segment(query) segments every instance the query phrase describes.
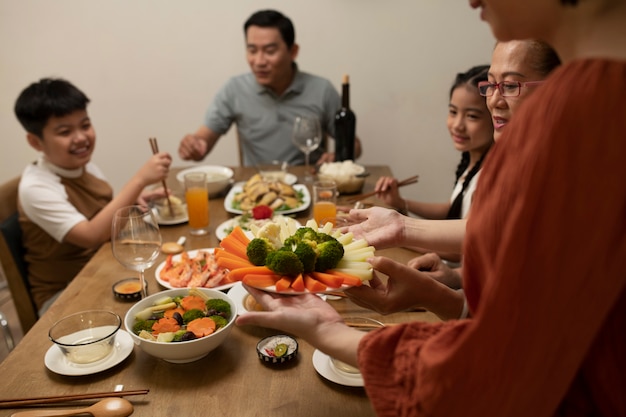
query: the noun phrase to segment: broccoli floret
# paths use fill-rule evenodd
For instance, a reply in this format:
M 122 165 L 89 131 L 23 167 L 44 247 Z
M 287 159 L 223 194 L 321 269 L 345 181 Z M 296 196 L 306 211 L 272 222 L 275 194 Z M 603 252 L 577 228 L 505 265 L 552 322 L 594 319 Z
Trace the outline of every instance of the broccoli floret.
M 317 242 L 318 240 L 319 234 L 317 231 L 310 227 L 301 227 L 303 228 L 298 228 L 293 236 L 298 239 L 298 241 L 307 241 Z
M 273 271 L 281 275 L 296 276 L 303 272 L 304 268 L 302 263 L 296 254 L 289 250 L 278 250 L 270 253 L 267 258 L 266 266 Z
M 213 315 L 209 317 L 212 320 L 216 323 L 216 329 L 218 329 L 224 327 L 229 322 L 224 317 L 217 315 Z
M 202 311 L 198 309 L 192 309 L 185 312 L 182 317 L 183 319 L 184 324 L 187 324 L 192 321 L 196 319 L 205 317 L 205 313 Z
M 247 246 L 246 251 L 247 256 L 251 263 L 257 266 L 261 266 L 265 265 L 267 256 L 268 254 L 276 249 L 269 239 L 265 238 L 254 238 L 249 242 Z
M 224 313 L 228 316 L 230 316 L 231 312 L 231 307 L 227 300 L 220 299 L 211 299 L 206 301 L 206 305 L 208 310 L 215 310 L 213 311 Z
M 298 258 L 302 262 L 303 268 L 303 272 L 310 272 L 314 271 L 316 263 L 318 256 L 318 254 L 314 247 L 307 242 L 299 242 L 294 251 Z
M 319 255 L 315 264 L 315 270 L 322 272 L 335 267 L 343 257 L 344 253 L 344 246 L 336 239 L 331 237 L 331 239 L 317 245 Z
M 140 334 L 142 330 L 144 330 L 151 333 L 152 331 L 152 327 L 156 321 L 157 320 L 152 320 L 148 319 L 150 320 L 137 320 L 133 326 L 132 330 L 134 334 L 139 335 L 139 332 Z
M 174 297 L 173 297 L 172 301 L 176 303 L 176 304 L 180 306 L 183 298 L 185 297 L 183 296 L 176 296 Z
M 188 330 L 182 329 L 174 333 L 174 337 L 172 341 L 173 342 L 178 342 L 183 341 L 183 337 L 187 331 Z

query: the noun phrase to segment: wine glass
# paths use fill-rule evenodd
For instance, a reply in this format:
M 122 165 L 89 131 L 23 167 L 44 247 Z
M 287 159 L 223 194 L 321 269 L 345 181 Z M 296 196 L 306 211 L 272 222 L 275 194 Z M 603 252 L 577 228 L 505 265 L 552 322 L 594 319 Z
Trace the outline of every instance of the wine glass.
M 127 268 L 140 272 L 140 285 L 143 298 L 147 295 L 145 282 L 144 271 L 155 263 L 159 254 L 162 240 L 154 213 L 150 210 L 146 211 L 140 206 L 127 206 L 119 209 L 115 212 L 112 224 L 111 242 L 113 254 L 118 261 Z
M 318 148 L 321 142 L 321 130 L 319 120 L 314 117 L 302 117 L 298 116 L 295 120 L 292 138 L 292 142 L 305 154 L 305 181 L 312 181 L 313 178 L 310 172 L 309 161 L 310 153 Z

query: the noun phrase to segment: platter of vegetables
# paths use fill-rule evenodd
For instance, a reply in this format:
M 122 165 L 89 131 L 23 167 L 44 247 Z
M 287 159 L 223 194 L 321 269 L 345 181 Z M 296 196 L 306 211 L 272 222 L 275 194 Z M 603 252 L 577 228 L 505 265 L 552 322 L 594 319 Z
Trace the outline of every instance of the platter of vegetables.
M 235 227 L 231 233 L 221 241 L 220 248 L 215 249 L 215 256 L 218 266 L 229 270 L 228 279 L 233 282 L 241 281 L 249 286 L 271 292 L 289 294 L 322 293 L 330 291 L 340 291 L 361 284 L 372 277 L 372 267 L 366 260 L 374 255 L 375 249 L 363 239 L 354 239 L 353 233 L 342 233 L 334 229 L 330 222 L 320 228 L 314 220 L 309 220 L 306 225 L 294 231 L 275 223 L 268 223 L 258 230 L 254 238 L 250 239 L 241 228 Z

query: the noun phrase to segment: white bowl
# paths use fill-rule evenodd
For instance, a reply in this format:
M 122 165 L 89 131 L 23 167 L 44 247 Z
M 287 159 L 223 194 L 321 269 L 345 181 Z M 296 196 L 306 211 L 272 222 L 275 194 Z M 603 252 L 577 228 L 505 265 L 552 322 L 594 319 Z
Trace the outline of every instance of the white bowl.
M 113 312 L 102 310 L 90 310 L 69 315 L 55 322 L 49 331 L 49 339 L 58 346 L 67 360 L 77 364 L 88 364 L 96 362 L 109 356 L 113 349 L 116 334 L 121 325 L 121 318 Z
M 327 163 L 322 164 L 318 172 L 318 179 L 321 181 L 333 180 L 337 185 L 337 191 L 341 194 L 352 194 L 360 192 L 362 189 L 365 181 L 365 177 L 356 175 L 365 174 L 365 167 L 361 165 L 353 163 L 353 161 L 349 160 L 348 161 Z
M 209 195 L 214 195 L 223 191 L 230 183 L 234 175 L 234 171 L 228 167 L 215 165 L 205 165 L 201 166 L 196 166 L 185 169 L 177 173 L 176 178 L 184 189 L 184 175 L 193 172 L 203 172 L 207 174 L 207 188 Z
M 185 296 L 189 294 L 189 289 L 185 288 L 166 290 L 149 296 L 138 302 L 129 309 L 124 318 L 124 324 L 128 332 L 131 336 L 135 344 L 139 346 L 143 351 L 152 356 L 174 363 L 186 363 L 198 360 L 204 357 L 226 340 L 232 329 L 237 315 L 237 307 L 233 300 L 226 294 L 216 290 L 205 288 L 198 288 L 198 290 L 204 293 L 210 298 L 216 298 L 225 300 L 231 305 L 231 315 L 226 326 L 208 336 L 193 340 L 180 342 L 169 342 L 171 343 L 151 341 L 141 338 L 133 333 L 132 329 L 135 322 L 135 317 L 137 313 L 150 306 L 154 305 L 156 300 L 167 297 Z

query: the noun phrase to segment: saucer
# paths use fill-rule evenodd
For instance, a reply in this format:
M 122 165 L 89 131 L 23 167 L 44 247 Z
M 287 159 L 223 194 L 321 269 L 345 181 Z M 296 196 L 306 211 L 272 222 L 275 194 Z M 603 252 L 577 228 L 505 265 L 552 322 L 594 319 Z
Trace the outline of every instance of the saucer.
M 362 387 L 365 385 L 361 374 L 350 374 L 343 372 L 337 370 L 332 364 L 329 356 L 316 349 L 314 352 L 312 357 L 313 365 L 316 370 L 321 376 L 330 381 L 341 385 L 355 387 Z
M 57 345 L 52 345 L 45 354 L 45 364 L 48 369 L 58 374 L 70 376 L 80 376 L 94 374 L 109 369 L 118 364 L 128 357 L 133 350 L 134 344 L 130 335 L 125 331 L 121 329 L 117 333 L 113 351 L 109 356 L 91 364 L 75 364 L 68 361 L 65 357 L 60 349 Z

